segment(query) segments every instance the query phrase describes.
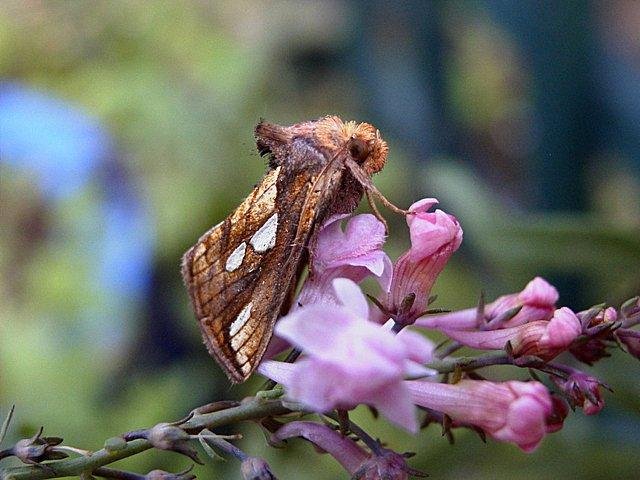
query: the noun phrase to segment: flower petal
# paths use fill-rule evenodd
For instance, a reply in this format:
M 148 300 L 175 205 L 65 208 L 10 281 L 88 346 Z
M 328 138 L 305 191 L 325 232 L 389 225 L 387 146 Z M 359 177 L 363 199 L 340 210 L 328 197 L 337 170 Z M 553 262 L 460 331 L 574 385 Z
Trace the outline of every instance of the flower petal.
M 366 298 L 356 283 L 351 280 L 343 278 L 336 278 L 332 283 L 338 299 L 343 305 L 351 311 L 360 319 L 367 320 L 369 316 L 369 308 Z
M 274 330 L 276 334 L 299 347 L 307 353 L 321 355 L 332 352 L 336 345 L 349 335 L 349 325 L 354 321 L 350 311 L 342 306 L 318 303 L 302 307 L 288 314 L 277 322 Z
M 410 392 L 400 381 L 398 384 L 382 392 L 374 398 L 372 405 L 380 411 L 380 413 L 390 420 L 390 421 L 414 434 L 418 432 L 418 427 L 415 407 L 412 401 Z
M 269 360 L 264 360 L 258 367 L 258 372 L 262 375 L 267 377 L 281 384 L 285 385 L 289 384 L 293 375 L 295 369 L 295 365 L 291 363 Z

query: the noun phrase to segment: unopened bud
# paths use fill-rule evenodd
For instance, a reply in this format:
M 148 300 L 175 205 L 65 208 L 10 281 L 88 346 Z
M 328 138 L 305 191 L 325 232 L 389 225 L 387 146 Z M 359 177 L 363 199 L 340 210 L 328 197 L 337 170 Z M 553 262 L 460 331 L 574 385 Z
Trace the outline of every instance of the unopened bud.
M 172 450 L 177 443 L 188 441 L 190 438 L 186 432 L 180 428 L 166 423 L 159 423 L 149 430 L 146 439 L 156 448 L 166 450 Z
M 160 423 L 147 430 L 139 430 L 126 433 L 123 437 L 126 441 L 142 438 L 150 442 L 153 447 L 163 450 L 175 451 L 188 457 L 198 464 L 203 464 L 201 460 L 198 458 L 197 453 L 190 445 L 191 436 L 173 423 Z
M 353 475 L 353 479 L 364 480 L 407 480 L 410 475 L 416 477 L 424 477 L 428 475 L 417 470 L 413 469 L 407 465 L 404 456 L 387 449 L 382 449 L 379 453 L 368 458 Z
M 640 359 L 640 330 L 636 330 L 621 328 L 616 331 L 615 335 L 620 342 L 628 353 L 638 359 Z
M 62 443 L 63 439 L 58 437 L 41 437 L 43 430 L 41 427 L 38 432 L 34 437 L 27 439 L 23 439 L 17 442 L 12 449 L 8 451 L 25 463 L 38 463 L 47 460 L 55 460 L 65 458 L 69 456 L 63 452 L 57 451 L 52 448 Z
M 623 324 L 624 327 L 629 327 L 634 325 L 640 322 L 640 297 L 637 296 L 630 299 L 623 303 L 620 309 L 621 314 L 624 319 Z
M 276 480 L 276 476 L 272 473 L 268 464 L 264 459 L 257 457 L 248 457 L 242 461 L 241 468 L 242 478 L 245 480 Z
M 190 468 L 182 472 L 175 474 L 161 470 L 155 470 L 151 471 L 145 476 L 145 480 L 193 480 L 197 477 L 195 475 L 190 473 L 193 467 L 192 465 Z
M 581 407 L 586 415 L 590 415 L 597 414 L 605 406 L 600 391 L 601 382 L 597 379 L 577 370 L 576 370 L 565 379 L 557 376 L 550 377 L 553 381 L 562 391 L 572 406 L 573 407 Z

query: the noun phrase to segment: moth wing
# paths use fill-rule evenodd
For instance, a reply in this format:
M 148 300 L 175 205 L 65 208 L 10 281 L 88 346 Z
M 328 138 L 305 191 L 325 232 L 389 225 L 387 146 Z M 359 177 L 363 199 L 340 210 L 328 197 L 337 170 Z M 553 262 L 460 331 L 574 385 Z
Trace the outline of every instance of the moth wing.
M 270 340 L 275 322 L 295 280 L 297 270 L 304 257 L 304 248 L 312 232 L 320 197 L 315 187 L 314 168 L 301 169 L 294 175 L 285 174 L 281 165 L 267 173 L 252 192 L 230 216 L 207 232 L 183 255 L 182 272 L 205 343 L 210 353 L 219 363 L 231 381 L 237 383 L 245 381 L 257 366 Z

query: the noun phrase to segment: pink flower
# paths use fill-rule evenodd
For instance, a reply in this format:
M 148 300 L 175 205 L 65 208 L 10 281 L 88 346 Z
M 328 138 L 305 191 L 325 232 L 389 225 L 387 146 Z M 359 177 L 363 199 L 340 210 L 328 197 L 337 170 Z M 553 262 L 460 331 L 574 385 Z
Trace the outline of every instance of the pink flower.
M 332 281 L 338 304 L 319 303 L 302 306 L 281 319 L 276 325 L 275 332 L 302 350 L 306 355 L 294 364 L 271 361 L 264 361 L 258 369 L 261 373 L 284 385 L 289 397 L 304 404 L 315 411 L 323 412 L 336 408 L 349 409 L 361 403 L 373 406 L 394 423 L 414 433 L 417 429 L 415 412 L 409 395 L 402 381 L 406 375 L 429 374 L 421 365 L 430 360 L 433 348 L 432 344 L 416 332 L 404 331 L 397 335 L 375 323 L 368 321 L 369 309 L 366 299 L 356 284 L 350 280 L 340 278 Z
M 533 355 L 547 361 L 552 359 L 570 347 L 574 340 L 580 335 L 582 330 L 579 319 L 569 308 L 563 307 L 555 311 L 550 321 L 534 321 L 515 327 L 496 330 L 480 331 L 460 331 L 454 330 L 445 332 L 449 337 L 469 347 L 485 350 L 497 350 L 505 348 L 508 341 L 511 345 L 514 358 L 526 355 Z
M 457 423 L 476 425 L 494 439 L 502 441 L 512 442 L 526 452 L 534 451 L 548 431 L 547 420 L 554 415 L 554 407 L 550 394 L 540 382 L 527 382 L 511 381 L 500 383 L 472 380 L 463 380 L 454 385 L 419 381 L 407 381 L 406 383 L 415 403 L 421 406 L 444 413 Z
M 407 222 L 410 230 L 411 248 L 400 256 L 394 266 L 390 293 L 381 302 L 391 317 L 402 326 L 410 324 L 427 309 L 429 294 L 433 284 L 453 253 L 459 248 L 462 240 L 462 230 L 456 218 L 440 210 L 428 212 L 431 207 L 437 203 L 437 199 L 423 199 L 413 204 L 409 210 L 414 213 L 407 216 Z
M 319 232 L 311 254 L 310 273 L 298 298 L 298 304 L 305 305 L 322 301 L 336 302 L 331 281 L 336 278 L 348 278 L 358 283 L 370 275 L 374 275 L 385 292 L 389 290 L 392 272 L 392 263 L 386 253 L 381 250 L 385 240 L 385 226 L 372 214 L 360 214 L 349 219 L 343 232 L 342 221 L 347 215 L 335 215 L 325 222 Z
M 425 316 L 416 320 L 415 325 L 429 328 L 463 330 L 480 328 L 491 329 L 515 327 L 532 321 L 543 320 L 549 320 L 552 316 L 559 296 L 556 288 L 540 277 L 534 277 L 521 292 L 505 295 L 498 298 L 493 302 L 485 306 L 483 312 L 478 312 L 478 308 L 472 308 L 440 315 Z M 501 317 L 518 307 L 522 309 L 511 318 L 500 322 Z
M 342 229 L 342 221 L 349 215 L 335 215 L 326 221 L 319 231 L 311 252 L 310 272 L 292 309 L 293 311 L 300 306 L 323 302 L 332 304 L 337 302 L 332 284 L 333 278 L 348 278 L 358 283 L 370 275 L 375 276 L 384 292 L 388 292 L 391 282 L 392 262 L 382 248 L 385 241 L 385 226 L 372 214 L 361 214 L 350 218 L 347 222 L 346 229 Z M 272 358 L 291 346 L 281 338 L 274 336 L 271 341 L 265 354 L 265 358 Z
M 552 376 L 551 379 L 566 396 L 573 407 L 577 406 L 581 407 L 586 415 L 593 415 L 599 413 L 604 408 L 605 404 L 600 391 L 601 382 L 597 379 L 577 370 L 572 369 L 572 373 L 565 379 L 558 376 Z

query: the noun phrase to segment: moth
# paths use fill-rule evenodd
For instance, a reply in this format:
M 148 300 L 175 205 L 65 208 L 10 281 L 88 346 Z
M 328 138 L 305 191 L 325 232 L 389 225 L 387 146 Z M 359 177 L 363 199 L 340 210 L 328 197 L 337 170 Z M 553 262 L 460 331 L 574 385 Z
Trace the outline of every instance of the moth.
M 384 167 L 389 149 L 376 128 L 367 123 L 345 122 L 335 116 L 327 116 L 320 119 L 287 126 L 261 122 L 255 128 L 256 143 L 260 153 L 269 157 L 268 170 L 251 193 L 226 219 L 206 232 L 182 257 L 182 274 L 208 351 L 220 365 L 233 383 L 244 382 L 258 365 L 270 341 L 276 320 L 289 306 L 301 271 L 309 260 L 308 252 L 312 247 L 316 230 L 330 215 L 353 212 L 365 193 L 376 215 L 381 218 L 371 196 L 376 196 L 386 205 L 397 210 L 373 186 L 370 177 Z

